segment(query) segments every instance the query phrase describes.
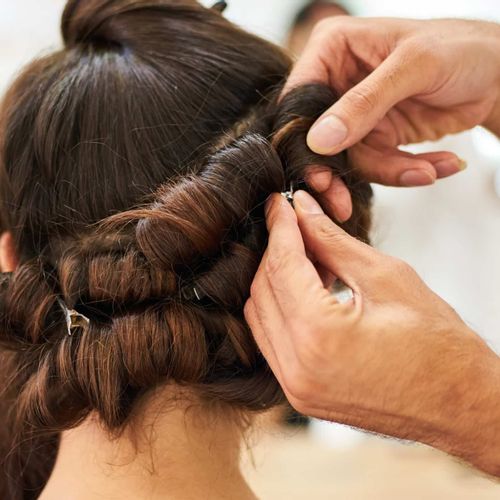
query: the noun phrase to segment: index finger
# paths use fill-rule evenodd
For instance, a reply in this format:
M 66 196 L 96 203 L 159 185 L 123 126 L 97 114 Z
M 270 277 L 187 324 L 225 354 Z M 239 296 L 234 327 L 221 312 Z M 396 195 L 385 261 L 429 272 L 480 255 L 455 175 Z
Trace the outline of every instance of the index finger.
M 319 305 L 326 296 L 331 297 L 312 262 L 307 257 L 304 243 L 294 210 L 281 195 L 273 195 L 268 205 L 267 222 L 269 233 L 269 240 L 265 258 L 263 262 L 264 270 L 276 300 L 285 318 L 290 321 L 307 320 L 311 315 L 316 316 Z

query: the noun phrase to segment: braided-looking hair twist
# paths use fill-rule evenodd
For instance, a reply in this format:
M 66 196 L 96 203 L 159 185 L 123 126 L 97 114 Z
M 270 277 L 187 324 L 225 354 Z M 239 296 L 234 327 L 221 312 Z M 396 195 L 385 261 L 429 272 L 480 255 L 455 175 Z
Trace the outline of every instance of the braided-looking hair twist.
M 3 387 L 0 409 L 5 409 L 5 480 L 0 483 L 1 498 L 35 498 L 50 474 L 60 432 L 80 424 L 90 413 L 96 413 L 107 428 L 118 432 L 128 421 L 135 403 L 149 390 L 169 381 L 194 390 L 201 401 L 215 402 L 248 412 L 265 409 L 284 401 L 283 394 L 258 349 L 243 318 L 243 307 L 267 240 L 263 206 L 270 193 L 303 184 L 306 166 L 313 164 L 335 171 L 350 189 L 354 206 L 353 216 L 343 227 L 353 235 L 368 240 L 370 189 L 348 166 L 346 153 L 324 158 L 309 151 L 304 137 L 312 122 L 337 99 L 330 89 L 319 85 L 300 87 L 279 101 L 278 96 L 291 64 L 286 55 L 276 47 L 233 26 L 218 13 L 190 1 L 144 0 L 88 0 L 68 2 L 62 21 L 65 48 L 32 63 L 15 82 L 5 100 L 1 114 L 0 201 L 2 230 L 12 231 L 20 262 L 15 272 L 2 275 L 0 282 L 0 335 Z M 61 302 L 89 318 L 90 323 L 69 335 Z

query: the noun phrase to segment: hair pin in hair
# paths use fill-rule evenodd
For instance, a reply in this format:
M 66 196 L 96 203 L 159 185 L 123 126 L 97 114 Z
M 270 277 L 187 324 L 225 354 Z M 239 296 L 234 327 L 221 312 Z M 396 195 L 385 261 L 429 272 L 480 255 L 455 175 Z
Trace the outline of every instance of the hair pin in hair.
M 65 303 L 61 298 L 56 298 L 65 316 L 68 336 L 72 336 L 73 330 L 77 328 L 83 328 L 88 326 L 90 322 L 89 318 L 73 309 L 69 309 Z
M 220 13 L 223 13 L 227 7 L 228 5 L 226 1 L 218 1 L 210 8 L 217 11 Z
M 205 297 L 205 294 L 199 290 L 198 290 L 196 286 L 187 286 L 181 289 L 181 294 L 182 298 L 188 301 L 192 301 L 196 299 L 198 301 L 202 301 L 203 297 Z
M 291 182 L 290 185 L 290 189 L 287 191 L 281 192 L 281 194 L 293 207 L 293 199 L 294 189 L 293 182 Z

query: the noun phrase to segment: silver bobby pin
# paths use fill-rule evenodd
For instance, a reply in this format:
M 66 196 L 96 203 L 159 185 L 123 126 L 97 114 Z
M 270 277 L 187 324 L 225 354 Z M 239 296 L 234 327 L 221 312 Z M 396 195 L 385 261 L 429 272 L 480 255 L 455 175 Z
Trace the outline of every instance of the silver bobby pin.
M 62 299 L 58 297 L 57 300 L 65 316 L 68 336 L 72 336 L 73 330 L 77 328 L 83 328 L 88 326 L 90 322 L 89 318 L 73 309 L 69 309 L 65 303 Z
M 293 183 L 292 181 L 290 184 L 290 189 L 287 191 L 281 192 L 281 194 L 293 207 L 293 196 L 294 192 Z
M 194 286 L 190 287 L 186 286 L 186 287 L 181 288 L 180 293 L 181 297 L 185 300 L 189 301 L 193 301 L 195 299 L 198 301 L 202 301 L 202 300 L 205 295 L 202 291 L 200 291 Z

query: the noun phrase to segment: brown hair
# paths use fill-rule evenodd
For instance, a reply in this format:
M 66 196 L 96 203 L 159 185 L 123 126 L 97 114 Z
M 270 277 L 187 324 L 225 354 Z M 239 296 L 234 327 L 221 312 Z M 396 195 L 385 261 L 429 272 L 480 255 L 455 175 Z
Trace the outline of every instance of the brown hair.
M 202 400 L 224 404 L 243 411 L 262 410 L 283 401 L 283 394 L 255 344 L 241 313 L 266 242 L 263 204 L 270 193 L 282 190 L 291 183 L 302 184 L 307 164 L 323 165 L 342 177 L 352 192 L 355 214 L 344 227 L 357 237 L 368 239 L 370 189 L 348 168 L 345 153 L 330 158 L 314 155 L 305 144 L 306 129 L 336 99 L 329 88 L 316 85 L 299 88 L 278 102 L 279 91 L 291 65 L 282 50 L 235 27 L 214 10 L 206 9 L 194 2 L 166 0 L 70 0 L 61 19 L 65 48 L 32 63 L 23 71 L 6 96 L 1 117 L 0 213 L 2 229 L 12 231 L 21 264 L 14 273 L 3 275 L 0 286 L 0 337 L 4 381 L 0 405 L 6 414 L 2 441 L 5 476 L 0 483 L 0 497 L 14 499 L 37 497 L 51 473 L 60 431 L 76 426 L 93 411 L 110 431 L 119 431 L 128 421 L 135 402 L 150 389 L 168 381 L 192 388 Z M 69 335 L 61 302 L 90 318 L 90 324 Z

